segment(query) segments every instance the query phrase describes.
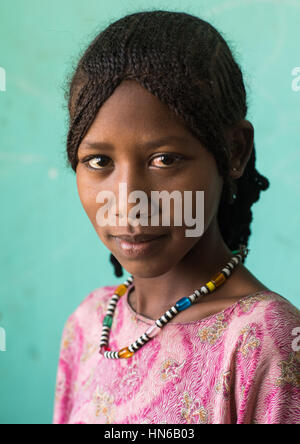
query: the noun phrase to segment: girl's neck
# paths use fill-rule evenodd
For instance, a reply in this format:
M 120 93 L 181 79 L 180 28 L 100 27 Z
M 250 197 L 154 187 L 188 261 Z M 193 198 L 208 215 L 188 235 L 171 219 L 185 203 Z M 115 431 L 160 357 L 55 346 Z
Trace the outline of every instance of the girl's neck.
M 225 266 L 232 256 L 231 252 L 224 242 L 219 230 L 218 223 L 214 221 L 195 245 L 182 259 L 176 266 L 166 272 L 156 276 L 151 276 L 147 277 L 147 270 L 144 271 L 143 277 L 134 275 L 134 289 L 130 292 L 129 303 L 136 312 L 155 319 L 177 302 L 181 298 L 190 294 L 196 289 L 201 287 L 206 283 Z M 214 292 L 219 297 L 226 287 L 225 295 L 228 290 L 229 283 L 233 281 L 234 271 L 230 278 Z

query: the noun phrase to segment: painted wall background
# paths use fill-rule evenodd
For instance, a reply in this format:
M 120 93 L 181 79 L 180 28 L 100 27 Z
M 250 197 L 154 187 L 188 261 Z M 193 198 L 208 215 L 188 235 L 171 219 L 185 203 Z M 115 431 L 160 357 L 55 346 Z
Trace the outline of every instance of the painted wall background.
M 113 21 L 129 13 L 149 9 L 149 2 L 142 0 L 129 1 L 113 0 L 109 2 L 92 0 L 2 0 L 0 7 L 0 65 L 6 72 L 6 91 L 0 91 L 0 178 L 1 212 L 0 285 L 0 326 L 6 334 L 6 351 L 0 352 L 0 423 L 51 423 L 59 347 L 63 326 L 67 318 L 90 291 L 101 286 L 121 283 L 124 278 L 117 279 L 109 262 L 109 250 L 100 242 L 79 201 L 74 174 L 65 165 L 65 138 L 67 130 L 67 115 L 63 92 L 64 80 L 78 56 L 96 33 Z M 299 202 L 300 194 L 299 165 L 299 127 L 300 81 L 293 69 L 300 66 L 299 41 L 300 0 L 248 0 L 211 0 L 159 1 L 153 0 L 150 8 L 189 12 L 208 20 L 222 32 L 234 51 L 243 69 L 248 92 L 249 111 L 248 118 L 254 125 L 258 170 L 269 178 L 271 186 L 254 206 L 254 220 L 246 265 L 264 284 L 286 297 L 296 306 L 300 307 L 299 255 Z

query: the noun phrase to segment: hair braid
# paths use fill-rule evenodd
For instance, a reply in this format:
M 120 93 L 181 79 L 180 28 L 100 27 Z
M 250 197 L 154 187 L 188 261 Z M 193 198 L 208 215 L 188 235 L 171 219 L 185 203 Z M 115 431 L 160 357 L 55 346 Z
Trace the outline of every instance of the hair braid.
M 269 180 L 256 170 L 255 163 L 256 158 L 255 143 L 242 177 L 235 180 L 230 177 L 230 156 L 231 146 L 226 136 L 226 130 L 245 118 L 247 113 L 246 93 L 241 69 L 235 60 L 229 46 L 219 32 L 207 22 L 195 16 L 181 12 L 155 10 L 130 14 L 114 22 L 96 36 L 82 56 L 68 83 L 66 95 L 70 118 L 69 132 L 67 138 L 67 161 L 75 172 L 78 164 L 78 148 L 103 103 L 108 99 L 118 85 L 125 79 L 133 79 L 157 97 L 171 109 L 214 156 L 220 175 L 225 179 L 218 212 L 218 221 L 223 238 L 230 249 L 237 249 L 240 243 L 247 245 L 251 230 L 252 212 L 251 207 L 259 198 L 261 191 L 269 188 Z M 111 253 L 110 260 L 114 267 L 117 278 L 123 275 L 122 266 Z

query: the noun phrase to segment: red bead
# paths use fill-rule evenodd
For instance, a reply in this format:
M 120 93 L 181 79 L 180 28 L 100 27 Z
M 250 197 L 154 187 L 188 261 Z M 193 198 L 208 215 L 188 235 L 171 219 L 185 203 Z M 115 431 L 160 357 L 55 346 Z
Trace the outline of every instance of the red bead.
M 111 350 L 110 348 L 106 346 L 102 346 L 99 351 L 99 354 L 104 355 L 104 352 L 107 351 L 111 351 Z

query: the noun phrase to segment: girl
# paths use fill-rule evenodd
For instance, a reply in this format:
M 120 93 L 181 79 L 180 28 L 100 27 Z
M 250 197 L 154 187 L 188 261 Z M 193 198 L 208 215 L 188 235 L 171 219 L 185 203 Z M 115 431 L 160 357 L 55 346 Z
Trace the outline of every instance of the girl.
M 110 251 L 116 277 L 123 276 L 123 267 L 127 272 L 123 285 L 99 287 L 89 294 L 67 320 L 63 333 L 58 369 L 53 424 L 135 423 L 162 424 L 297 423 L 300 419 L 299 349 L 295 335 L 300 324 L 300 312 L 287 299 L 265 286 L 245 267 L 253 204 L 269 186 L 269 181 L 255 169 L 254 127 L 246 118 L 246 95 L 241 71 L 227 44 L 217 30 L 205 21 L 185 13 L 162 11 L 148 11 L 129 15 L 113 23 L 97 36 L 84 53 L 71 79 L 68 98 L 70 122 L 67 144 L 68 161 L 76 174 L 80 201 L 101 240 Z M 170 225 L 132 224 L 128 215 L 133 206 L 119 194 L 119 184 L 126 184 L 128 193 L 141 190 L 150 198 L 152 191 L 180 192 L 192 191 L 194 211 L 196 191 L 204 191 L 203 231 L 199 237 L 186 236 L 186 223 L 175 224 L 175 203 L 171 210 Z M 100 192 L 108 192 L 108 203 L 116 222 L 106 225 L 99 224 Z M 135 222 L 149 219 L 138 210 Z M 160 204 L 158 210 L 159 216 L 165 211 Z M 112 196 L 118 201 L 114 208 Z

